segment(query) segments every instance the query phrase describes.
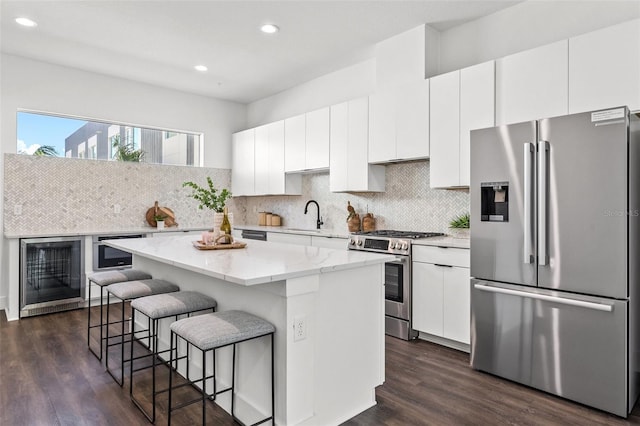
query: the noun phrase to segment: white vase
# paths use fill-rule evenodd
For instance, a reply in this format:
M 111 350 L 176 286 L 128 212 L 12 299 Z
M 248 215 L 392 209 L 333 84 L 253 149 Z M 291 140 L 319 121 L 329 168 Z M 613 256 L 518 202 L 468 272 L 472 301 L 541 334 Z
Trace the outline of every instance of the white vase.
M 470 229 L 468 228 L 449 228 L 450 232 L 450 235 L 454 238 L 469 239 L 470 237 Z
M 156 224 L 158 230 L 163 230 L 165 228 L 165 224 L 164 220 L 158 220 L 157 219 Z

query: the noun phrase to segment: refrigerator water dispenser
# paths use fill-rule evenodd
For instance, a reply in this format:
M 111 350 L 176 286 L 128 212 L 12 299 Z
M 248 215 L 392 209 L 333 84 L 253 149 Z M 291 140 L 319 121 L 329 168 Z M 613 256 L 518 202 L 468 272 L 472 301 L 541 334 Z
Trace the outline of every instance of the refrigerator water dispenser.
M 509 216 L 509 182 L 483 182 L 481 185 L 481 221 L 500 222 L 508 222 Z

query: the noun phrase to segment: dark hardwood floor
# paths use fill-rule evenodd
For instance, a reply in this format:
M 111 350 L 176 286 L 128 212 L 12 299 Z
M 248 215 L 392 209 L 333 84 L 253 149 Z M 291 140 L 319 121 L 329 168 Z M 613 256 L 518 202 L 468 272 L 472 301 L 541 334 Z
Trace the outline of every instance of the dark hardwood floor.
M 490 425 L 498 424 L 521 425 L 611 425 L 640 424 L 640 407 L 636 406 L 630 417 L 626 420 L 470 369 L 468 354 L 422 341 L 407 342 L 386 337 L 386 383 L 377 390 L 377 405 L 344 424 L 351 426 L 368 425 Z M 121 389 L 104 370 L 103 366 L 86 348 L 86 310 L 78 310 L 7 322 L 4 313 L 0 311 L 0 426 L 26 425 L 142 425 L 149 424 L 129 399 L 128 379 Z M 196 405 L 176 414 L 175 425 L 200 424 L 200 411 Z M 208 409 L 208 424 L 233 425 L 233 420 L 222 410 L 213 404 Z M 157 424 L 166 424 L 166 397 L 160 395 Z M 150 382 L 142 376 L 136 389 L 145 394 Z

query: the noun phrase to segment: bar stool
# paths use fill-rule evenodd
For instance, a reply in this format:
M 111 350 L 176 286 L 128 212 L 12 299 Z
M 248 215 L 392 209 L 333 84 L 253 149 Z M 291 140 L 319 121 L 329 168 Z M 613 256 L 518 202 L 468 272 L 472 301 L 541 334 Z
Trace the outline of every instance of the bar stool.
M 209 310 L 215 311 L 217 304 L 215 299 L 193 291 L 180 291 L 143 297 L 131 301 L 132 317 L 132 330 L 130 350 L 130 378 L 129 382 L 131 399 L 151 423 L 155 423 L 156 411 L 156 395 L 169 389 L 164 389 L 156 392 L 156 370 L 157 360 L 160 355 L 169 352 L 170 348 L 160 351 L 158 347 L 158 322 L 162 319 L 174 317 L 178 320 L 178 316 L 185 314 L 189 316 L 193 313 Z M 133 391 L 134 371 L 142 371 L 152 367 L 152 415 L 148 414 L 134 395 Z M 147 332 L 150 340 L 148 345 L 151 353 L 133 358 L 133 343 L 140 340 L 136 337 L 135 322 L 136 311 L 140 312 L 150 320 L 150 328 L 146 330 L 139 330 L 139 332 Z M 152 365 L 141 367 L 135 370 L 133 365 L 135 360 L 146 358 L 152 356 Z M 168 361 L 162 361 L 161 364 L 168 364 Z
M 103 302 L 104 288 L 109 285 L 116 283 L 137 280 L 152 279 L 151 275 L 142 271 L 134 269 L 126 269 L 122 270 L 114 270 L 94 273 L 88 277 L 89 286 L 88 297 L 87 332 L 87 342 L 89 350 L 100 360 L 102 360 L 102 354 L 103 332 L 104 327 L 103 318 Z M 91 282 L 100 287 L 100 320 L 99 324 L 91 325 L 91 295 L 92 287 Z M 100 348 L 98 352 L 94 351 L 90 343 L 90 337 L 91 329 L 100 327 L 100 341 L 99 339 Z
M 172 367 L 178 355 L 177 345 L 179 337 L 187 342 L 187 364 L 188 366 L 189 344 L 202 351 L 202 378 L 191 381 L 187 368 L 187 382 L 173 387 L 173 372 L 169 377 L 168 414 L 168 424 L 171 425 L 171 413 L 176 410 L 201 401 L 202 405 L 202 425 L 206 423 L 206 400 L 216 400 L 217 395 L 231 390 L 231 413 L 234 420 L 239 423 L 244 424 L 235 416 L 234 407 L 234 398 L 236 351 L 236 344 L 265 336 L 270 336 L 271 352 L 271 416 L 255 423 L 251 426 L 258 425 L 274 419 L 274 341 L 275 327 L 270 323 L 258 317 L 242 311 L 232 310 L 202 315 L 173 322 L 170 327 L 171 333 L 170 363 Z M 216 384 L 215 350 L 233 344 L 232 367 L 232 382 L 229 388 L 217 391 Z M 202 381 L 201 397 L 172 407 L 172 390 L 184 386 L 193 385 Z M 213 372 L 211 376 L 206 377 L 206 354 L 213 349 Z M 213 392 L 209 395 L 206 390 L 206 380 L 213 378 Z
M 105 363 L 106 370 L 121 387 L 124 380 L 124 365 L 125 361 L 124 354 L 125 337 L 126 335 L 124 328 L 125 320 L 125 302 L 142 297 L 179 291 L 179 287 L 172 283 L 158 279 L 140 280 L 130 281 L 112 284 L 106 287 L 107 295 L 107 321 L 106 334 Z M 109 329 L 110 319 L 110 304 L 111 296 L 115 297 L 121 301 L 121 320 L 116 322 L 121 324 L 121 333 L 112 337 L 120 337 L 120 341 L 116 343 L 110 343 Z M 109 367 L 109 346 L 121 345 L 121 363 L 120 378 L 116 377 Z

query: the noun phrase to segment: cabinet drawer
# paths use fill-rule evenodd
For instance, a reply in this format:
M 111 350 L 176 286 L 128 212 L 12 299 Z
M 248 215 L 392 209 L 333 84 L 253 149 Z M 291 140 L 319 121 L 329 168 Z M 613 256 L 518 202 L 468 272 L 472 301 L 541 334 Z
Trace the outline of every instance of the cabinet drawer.
M 469 267 L 470 263 L 470 250 L 466 249 L 429 246 L 412 245 L 412 261 L 431 263 L 463 267 Z

